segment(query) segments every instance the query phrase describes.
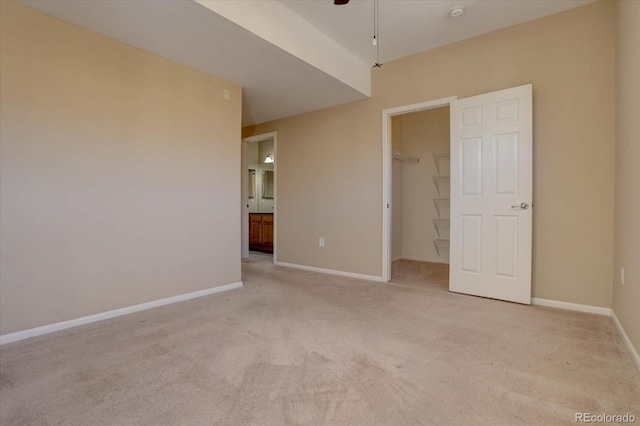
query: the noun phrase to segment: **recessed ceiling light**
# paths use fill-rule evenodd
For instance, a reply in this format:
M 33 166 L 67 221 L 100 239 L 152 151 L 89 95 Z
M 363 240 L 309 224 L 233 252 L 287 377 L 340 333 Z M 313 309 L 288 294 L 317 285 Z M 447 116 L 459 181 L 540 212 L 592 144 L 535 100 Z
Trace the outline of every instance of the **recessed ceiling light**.
M 464 6 L 459 6 L 452 9 L 449 14 L 452 18 L 455 18 L 460 16 L 464 14 Z

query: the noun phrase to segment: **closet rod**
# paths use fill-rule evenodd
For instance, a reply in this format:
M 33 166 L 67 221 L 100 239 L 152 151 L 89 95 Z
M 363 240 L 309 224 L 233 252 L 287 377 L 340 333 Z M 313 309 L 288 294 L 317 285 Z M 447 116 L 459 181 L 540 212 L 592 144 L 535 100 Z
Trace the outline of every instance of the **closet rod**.
M 393 159 L 396 159 L 404 161 L 414 161 L 419 162 L 420 160 L 419 158 L 405 153 L 397 150 L 393 150 L 395 151 L 392 151 L 393 157 Z

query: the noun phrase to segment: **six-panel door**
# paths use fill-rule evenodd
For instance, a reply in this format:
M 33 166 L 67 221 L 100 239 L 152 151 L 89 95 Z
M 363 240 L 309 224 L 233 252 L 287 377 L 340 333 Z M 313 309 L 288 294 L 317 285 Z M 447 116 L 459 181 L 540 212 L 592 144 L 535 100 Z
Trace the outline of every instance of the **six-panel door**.
M 532 85 L 527 85 L 458 100 L 451 103 L 451 154 L 450 291 L 529 304 L 531 300 L 532 184 Z

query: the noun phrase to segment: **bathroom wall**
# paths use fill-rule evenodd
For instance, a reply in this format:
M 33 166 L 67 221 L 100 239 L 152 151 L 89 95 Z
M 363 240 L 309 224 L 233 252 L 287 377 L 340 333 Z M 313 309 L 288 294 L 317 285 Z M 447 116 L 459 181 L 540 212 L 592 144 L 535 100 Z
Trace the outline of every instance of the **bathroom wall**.
M 264 160 L 268 154 L 274 154 L 274 143 L 273 139 L 263 141 L 255 142 L 247 144 L 247 157 L 248 169 L 255 170 L 255 197 L 247 199 L 247 203 L 249 206 L 249 213 L 274 213 L 275 198 L 271 199 L 264 199 L 262 194 L 263 186 L 263 171 L 274 171 L 274 164 L 265 164 Z

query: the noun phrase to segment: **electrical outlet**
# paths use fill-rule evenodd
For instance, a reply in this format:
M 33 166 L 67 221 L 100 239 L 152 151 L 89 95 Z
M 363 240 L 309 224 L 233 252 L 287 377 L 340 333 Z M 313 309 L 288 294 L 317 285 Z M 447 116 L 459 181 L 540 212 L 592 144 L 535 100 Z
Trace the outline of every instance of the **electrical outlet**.
M 229 101 L 230 99 L 230 90 L 228 89 L 224 89 L 223 92 L 223 99 Z
M 320 237 L 319 240 L 319 247 L 324 247 L 325 245 L 325 239 L 322 237 Z
M 621 268 L 620 277 L 620 281 L 621 285 L 624 285 L 625 277 L 625 272 L 624 268 L 625 267 Z

